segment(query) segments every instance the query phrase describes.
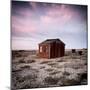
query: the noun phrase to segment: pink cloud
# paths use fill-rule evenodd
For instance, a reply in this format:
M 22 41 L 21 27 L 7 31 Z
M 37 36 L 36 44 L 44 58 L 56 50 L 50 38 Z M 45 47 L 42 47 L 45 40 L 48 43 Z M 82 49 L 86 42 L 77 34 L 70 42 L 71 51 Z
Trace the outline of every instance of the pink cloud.
M 52 18 L 46 15 L 47 16 L 41 16 L 41 21 L 46 24 L 52 23 L 52 21 L 54 21 Z
M 20 13 L 26 17 L 32 17 L 33 15 L 33 13 L 32 12 L 28 10 L 24 10 L 23 12 L 23 9 Z
M 35 33 L 37 31 L 38 25 L 37 27 L 37 22 L 32 20 L 31 18 L 27 19 L 29 18 L 25 19 L 26 18 L 20 18 L 17 16 L 12 16 L 12 30 L 13 32 L 17 32 L 21 33 L 19 32 L 24 33 Z M 13 30 L 13 28 L 14 28 L 14 29 Z
M 77 15 L 78 17 L 78 13 L 77 13 L 70 9 L 70 7 L 66 5 L 55 5 L 57 6 L 54 5 L 50 8 L 49 8 L 44 16 L 41 16 L 41 21 L 46 24 L 55 24 L 56 23 L 62 25 L 66 23 L 75 18 Z M 73 18 L 73 17 L 74 17 L 74 18 Z

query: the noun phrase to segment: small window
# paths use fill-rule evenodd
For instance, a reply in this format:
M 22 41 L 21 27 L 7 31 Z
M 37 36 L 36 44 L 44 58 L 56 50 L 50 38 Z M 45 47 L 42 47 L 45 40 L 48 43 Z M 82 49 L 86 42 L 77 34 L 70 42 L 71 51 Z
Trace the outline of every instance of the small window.
M 48 53 L 48 47 L 46 45 L 46 53 Z
M 42 46 L 40 46 L 40 52 L 42 52 Z
M 46 46 L 43 48 L 43 52 L 47 53 L 48 51 L 48 47 Z

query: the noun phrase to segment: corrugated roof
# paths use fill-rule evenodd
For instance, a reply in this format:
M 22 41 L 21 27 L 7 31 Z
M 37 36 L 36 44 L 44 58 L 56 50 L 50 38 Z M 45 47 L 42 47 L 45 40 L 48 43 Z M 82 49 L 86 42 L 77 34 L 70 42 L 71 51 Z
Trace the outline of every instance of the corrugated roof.
M 48 39 L 44 41 L 39 44 L 47 44 L 55 42 L 57 43 L 61 43 L 65 45 L 64 42 L 63 42 L 59 39 Z

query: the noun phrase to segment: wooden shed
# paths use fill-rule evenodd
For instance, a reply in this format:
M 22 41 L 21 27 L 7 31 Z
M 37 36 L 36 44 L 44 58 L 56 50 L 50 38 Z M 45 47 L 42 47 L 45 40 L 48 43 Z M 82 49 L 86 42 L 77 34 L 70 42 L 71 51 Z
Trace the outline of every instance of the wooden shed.
M 59 39 L 48 39 L 44 41 L 39 44 L 39 54 L 38 52 L 39 57 L 46 58 L 50 58 L 48 59 L 53 58 L 60 57 L 64 56 L 65 50 L 65 44 Z

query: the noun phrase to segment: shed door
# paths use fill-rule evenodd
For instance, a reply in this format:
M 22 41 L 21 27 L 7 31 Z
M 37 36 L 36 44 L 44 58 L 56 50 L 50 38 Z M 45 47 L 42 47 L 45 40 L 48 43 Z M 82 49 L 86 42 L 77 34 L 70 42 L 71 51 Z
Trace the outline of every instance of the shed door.
M 55 54 L 55 43 L 52 43 L 51 46 L 50 55 L 51 53 L 50 58 L 52 58 L 56 57 Z

